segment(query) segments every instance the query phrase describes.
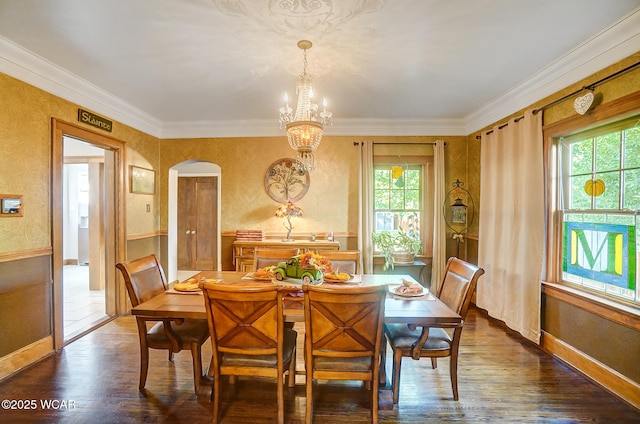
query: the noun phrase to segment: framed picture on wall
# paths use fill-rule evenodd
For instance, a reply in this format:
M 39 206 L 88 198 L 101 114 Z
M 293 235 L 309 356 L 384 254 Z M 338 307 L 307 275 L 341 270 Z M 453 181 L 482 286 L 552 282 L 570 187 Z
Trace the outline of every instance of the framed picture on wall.
M 0 216 L 13 217 L 19 217 L 23 216 L 22 208 L 23 195 L 4 194 L 0 194 Z
M 130 168 L 130 193 L 147 194 L 154 194 L 155 190 L 155 171 L 148 169 L 135 166 L 131 165 Z

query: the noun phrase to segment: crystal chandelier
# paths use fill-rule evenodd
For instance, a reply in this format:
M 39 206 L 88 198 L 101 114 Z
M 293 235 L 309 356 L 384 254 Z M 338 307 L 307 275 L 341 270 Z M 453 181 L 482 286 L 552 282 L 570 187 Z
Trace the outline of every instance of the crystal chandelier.
M 332 112 L 326 110 L 327 103 L 325 98 L 323 102 L 323 111 L 319 113 L 317 104 L 312 102 L 314 96 L 312 79 L 306 72 L 307 64 L 306 51 L 313 46 L 309 40 L 301 40 L 296 45 L 303 50 L 303 73 L 298 77 L 296 86 L 297 102 L 295 113 L 288 103 L 288 93 L 284 95 L 285 106 L 280 109 L 280 127 L 285 127 L 289 144 L 297 153 L 297 161 L 300 166 L 311 171 L 314 167 L 314 159 L 313 152 L 320 144 L 323 133 L 323 125 L 332 124 Z

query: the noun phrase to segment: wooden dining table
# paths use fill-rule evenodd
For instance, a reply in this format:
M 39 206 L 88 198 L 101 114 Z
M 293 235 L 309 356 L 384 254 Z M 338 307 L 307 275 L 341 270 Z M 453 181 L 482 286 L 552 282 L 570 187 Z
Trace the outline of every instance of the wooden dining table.
M 424 295 L 413 297 L 402 297 L 392 293 L 393 288 L 402 284 L 403 279 L 418 284 L 410 275 L 365 274 L 355 276 L 352 283 L 323 283 L 324 286 L 330 286 L 339 289 L 357 286 L 387 285 L 390 289 L 385 302 L 385 323 L 402 323 L 418 326 L 454 326 L 462 324 L 462 318 L 426 289 Z M 179 292 L 170 287 L 170 289 L 132 308 L 131 315 L 140 316 L 179 319 L 190 318 L 207 319 L 202 292 Z M 300 294 L 301 286 L 295 282 L 274 280 L 270 281 L 255 280 L 247 277 L 247 273 L 231 271 L 203 271 L 190 278 L 218 280 L 218 284 L 230 284 L 249 287 L 276 284 L 291 292 L 285 299 L 284 312 L 286 322 L 304 322 L 304 314 L 302 298 Z M 393 405 L 390 396 L 390 385 L 386 378 L 385 364 L 382 364 L 380 372 L 382 384 L 379 409 L 391 409 Z M 209 396 L 210 385 L 202 384 L 198 397 Z

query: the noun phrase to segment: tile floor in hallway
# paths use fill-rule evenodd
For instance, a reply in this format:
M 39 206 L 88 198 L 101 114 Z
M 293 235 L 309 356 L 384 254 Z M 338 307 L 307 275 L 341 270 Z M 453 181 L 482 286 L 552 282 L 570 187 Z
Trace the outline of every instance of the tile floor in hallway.
M 105 311 L 105 290 L 89 290 L 89 266 L 85 265 L 65 265 L 63 268 L 63 275 L 64 287 L 63 291 L 64 307 L 64 339 L 68 340 L 90 329 L 108 318 Z M 179 270 L 177 276 L 178 280 L 183 281 L 200 272 L 191 270 Z
M 65 341 L 87 330 L 106 318 L 105 307 L 105 290 L 89 290 L 89 266 L 65 265 L 63 268 L 64 329 Z

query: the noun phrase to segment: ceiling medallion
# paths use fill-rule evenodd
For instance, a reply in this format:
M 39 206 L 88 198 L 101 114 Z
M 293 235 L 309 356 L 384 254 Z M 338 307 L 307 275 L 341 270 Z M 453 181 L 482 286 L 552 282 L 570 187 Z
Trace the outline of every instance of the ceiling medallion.
M 297 101 L 295 112 L 289 105 L 288 93 L 284 93 L 284 107 L 279 108 L 280 116 L 280 127 L 285 127 L 289 144 L 297 153 L 297 162 L 306 170 L 312 170 L 314 166 L 314 159 L 313 152 L 320 144 L 323 134 L 323 125 L 332 125 L 332 112 L 327 110 L 327 100 L 323 99 L 323 111 L 319 113 L 317 104 L 312 102 L 314 95 L 312 78 L 306 73 L 307 67 L 306 51 L 312 47 L 312 43 L 307 40 L 302 40 L 297 43 L 299 48 L 303 50 L 303 72 L 298 78 L 296 87 Z

